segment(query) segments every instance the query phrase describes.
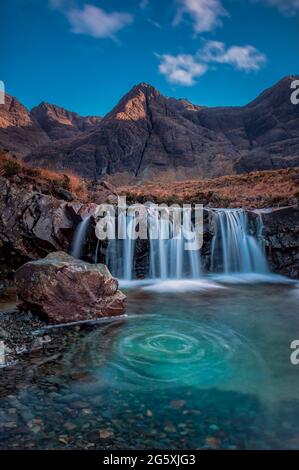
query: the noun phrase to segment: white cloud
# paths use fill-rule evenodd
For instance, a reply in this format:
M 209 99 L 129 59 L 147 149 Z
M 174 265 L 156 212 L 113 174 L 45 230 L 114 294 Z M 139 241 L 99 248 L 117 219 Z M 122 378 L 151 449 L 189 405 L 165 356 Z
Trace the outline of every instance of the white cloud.
M 200 59 L 205 62 L 210 63 L 212 62 L 222 64 L 228 64 L 239 70 L 250 72 L 251 71 L 257 71 L 266 63 L 266 56 L 253 46 L 249 45 L 243 46 L 232 46 L 227 48 L 223 42 L 215 41 L 207 41 L 202 49 L 197 54 Z
M 235 46 L 227 47 L 223 42 L 215 41 L 206 41 L 204 45 L 195 55 L 187 54 L 180 54 L 176 56 L 170 54 L 156 55 L 160 60 L 159 67 L 159 72 L 167 78 L 168 82 L 184 86 L 192 86 L 196 84 L 196 78 L 202 76 L 209 70 L 210 64 L 227 64 L 238 70 L 248 72 L 258 71 L 265 63 L 267 59 L 265 55 L 258 50 L 253 46 L 249 45 L 245 46 Z
M 299 0 L 259 0 L 271 6 L 277 7 L 281 12 L 286 14 L 293 15 L 299 12 Z
M 157 55 L 157 57 L 160 59 L 159 72 L 167 78 L 168 82 L 184 86 L 191 86 L 196 83 L 195 78 L 199 77 L 205 74 L 207 70 L 207 65 L 197 62 L 195 58 L 191 55 L 186 54 L 182 54 L 175 56 L 169 54 Z
M 132 24 L 133 18 L 130 14 L 126 13 L 113 12 L 109 13 L 105 12 L 103 9 L 88 4 L 84 4 L 83 9 L 73 8 L 66 11 L 65 14 L 70 23 L 72 32 L 79 34 L 84 34 L 89 35 L 95 38 L 114 37 L 114 34 L 127 25 Z
M 221 0 L 177 0 L 179 3 L 177 14 L 174 20 L 174 26 L 180 23 L 185 15 L 189 15 L 193 21 L 193 28 L 196 33 L 207 32 L 211 31 L 217 27 L 222 25 L 221 18 L 229 16 L 229 14 L 222 5 Z

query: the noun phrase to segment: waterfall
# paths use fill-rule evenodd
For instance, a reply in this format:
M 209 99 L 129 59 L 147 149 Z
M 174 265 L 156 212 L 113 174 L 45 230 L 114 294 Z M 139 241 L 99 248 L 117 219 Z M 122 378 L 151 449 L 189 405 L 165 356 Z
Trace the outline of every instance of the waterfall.
M 179 233 L 175 233 L 174 226 L 174 222 L 166 208 L 161 213 L 150 207 L 147 210 L 149 261 L 148 277 L 152 279 L 168 279 L 199 278 L 201 273 L 200 254 L 198 250 L 185 250 L 185 241 L 194 238 L 193 227 L 188 227 L 187 223 L 183 221 L 179 229 Z M 120 222 L 125 230 L 126 237 L 124 239 L 110 240 L 108 246 L 106 257 L 106 262 L 113 275 L 123 279 L 130 280 L 135 277 L 136 251 L 136 242 L 133 238 L 136 222 L 134 215 L 127 215 L 120 213 Z M 181 212 L 177 212 L 177 216 L 181 217 Z
M 150 250 L 150 278 L 155 279 L 164 279 L 200 278 L 201 272 L 200 254 L 199 250 L 185 250 L 185 244 L 186 240 L 194 239 L 194 226 L 189 227 L 184 217 L 176 234 L 174 222 L 169 216 L 169 214 L 165 208 L 165 214 L 158 214 L 156 210 L 149 209 L 149 228 Z M 182 212 L 178 209 L 174 217 L 182 218 Z M 151 235 L 157 232 L 158 238 L 156 241 Z
M 76 228 L 74 235 L 71 252 L 71 254 L 74 258 L 78 258 L 79 259 L 82 253 L 84 243 L 88 226 L 89 226 L 90 216 L 87 216 L 80 222 Z
M 135 231 L 138 225 L 137 214 L 128 214 L 124 211 L 119 214 L 118 221 L 118 230 L 119 238 L 109 239 L 107 245 L 105 262 L 113 275 L 121 279 L 131 280 L 137 277 L 141 265 L 141 276 L 151 279 L 197 279 L 203 276 L 201 268 L 201 252 L 197 250 L 186 250 L 186 241 L 194 240 L 195 230 L 189 218 L 183 216 L 182 209 L 177 208 L 173 211 L 165 207 L 162 211 L 157 209 L 153 206 L 147 206 L 146 211 L 148 240 L 135 240 Z M 241 209 L 210 209 L 212 223 L 214 227 L 214 233 L 211 245 L 211 255 L 210 272 L 227 274 L 240 273 L 252 273 L 265 274 L 269 273 L 264 251 L 264 231 L 262 215 L 258 212 L 254 221 L 249 224 L 247 212 Z M 72 250 L 72 255 L 78 259 L 81 255 L 90 219 L 88 215 L 78 226 L 75 232 Z M 97 262 L 100 242 L 97 241 L 95 252 L 95 262 Z M 109 223 L 114 224 L 115 220 L 112 216 Z
M 214 236 L 212 241 L 211 254 L 211 271 L 219 271 L 219 267 L 224 274 L 237 273 L 257 273 L 264 274 L 268 272 L 267 263 L 263 251 L 263 229 L 262 218 L 258 216 L 256 225 L 257 239 L 249 233 L 247 213 L 241 209 L 218 209 L 212 211 L 214 226 Z

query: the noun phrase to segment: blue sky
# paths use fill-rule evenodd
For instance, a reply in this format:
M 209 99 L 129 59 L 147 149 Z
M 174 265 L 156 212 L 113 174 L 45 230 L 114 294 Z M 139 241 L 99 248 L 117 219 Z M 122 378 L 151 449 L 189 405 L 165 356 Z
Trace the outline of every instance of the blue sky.
M 105 115 L 133 85 L 143 81 L 150 83 L 166 95 L 187 98 L 193 103 L 211 106 L 224 105 L 241 105 L 247 103 L 259 93 L 286 75 L 299 73 L 298 59 L 299 39 L 299 0 L 78 0 L 0 0 L 1 31 L 1 57 L 0 80 L 4 81 L 7 92 L 15 96 L 29 108 L 43 101 L 57 104 L 84 115 Z

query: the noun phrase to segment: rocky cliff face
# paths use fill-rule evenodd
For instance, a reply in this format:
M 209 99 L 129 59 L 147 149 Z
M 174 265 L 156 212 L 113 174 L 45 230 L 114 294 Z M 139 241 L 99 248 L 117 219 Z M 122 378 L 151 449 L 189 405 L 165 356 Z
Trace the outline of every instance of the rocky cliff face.
M 283 208 L 264 213 L 263 218 L 265 230 L 265 242 L 268 259 L 271 267 L 273 271 L 294 278 L 299 278 L 299 207 L 291 207 L 287 208 Z
M 291 83 L 297 76 L 285 78 L 244 107 L 206 108 L 193 105 L 186 100 L 178 100 L 161 95 L 156 89 L 145 83 L 135 86 L 117 105 L 111 112 L 102 119 L 93 117 L 84 118 L 56 106 L 43 103 L 29 112 L 22 107 L 22 121 L 11 119 L 11 107 L 8 100 L 4 110 L 0 105 L 0 146 L 26 156 L 26 161 L 32 164 L 61 170 L 66 169 L 88 178 L 99 178 L 105 175 L 114 175 L 115 181 L 134 180 L 175 180 L 200 177 L 214 177 L 251 171 L 299 166 L 299 107 L 290 103 Z M 10 122 L 8 127 L 1 126 L 1 121 Z
M 49 252 L 68 248 L 74 229 L 74 224 L 67 214 L 67 203 L 59 200 L 51 196 L 45 195 L 34 191 L 30 192 L 20 189 L 17 184 L 10 183 L 7 179 L 0 177 L 0 277 L 4 278 L 9 275 L 12 271 L 26 261 L 45 256 Z
M 290 103 L 290 83 L 296 77 L 287 77 L 261 95 L 249 105 L 238 108 L 204 108 L 193 105 L 185 100 L 177 100 L 163 96 L 154 88 L 144 83 L 133 88 L 105 118 L 90 132 L 68 140 L 34 150 L 26 160 L 38 165 L 70 168 L 77 173 L 90 178 L 99 177 L 106 174 L 115 175 L 120 174 L 143 180 L 157 179 L 181 179 L 199 177 L 215 177 L 226 174 L 233 174 L 257 170 L 299 166 L 299 107 Z
M 76 226 L 82 219 L 82 215 L 90 211 L 92 205 L 88 204 L 84 205 L 78 201 L 68 202 L 64 200 L 28 187 L 22 187 L 16 182 L 0 177 L 0 279 L 11 278 L 11 273 L 25 262 L 41 258 L 54 251 L 64 250 L 69 251 Z
M 31 114 L 39 124 L 51 140 L 58 140 L 76 136 L 80 133 L 89 130 L 101 121 L 101 118 L 92 116 L 82 117 L 76 113 L 72 112 L 60 107 L 44 102 L 31 110 Z
M 23 157 L 29 153 L 32 149 L 48 142 L 50 139 L 31 114 L 17 99 L 6 94 L 5 97 L 5 104 L 0 106 L 0 149 L 6 149 L 19 156 Z

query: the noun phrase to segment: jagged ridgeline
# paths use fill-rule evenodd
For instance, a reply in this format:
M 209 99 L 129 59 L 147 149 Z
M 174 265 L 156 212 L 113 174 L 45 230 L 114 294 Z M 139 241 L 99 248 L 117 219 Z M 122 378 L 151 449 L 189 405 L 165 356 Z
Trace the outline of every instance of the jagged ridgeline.
M 299 77 L 289 76 L 280 81 L 246 106 L 236 107 L 208 108 L 193 104 L 188 101 L 165 97 L 153 87 L 143 82 L 136 86 L 104 117 L 83 117 L 54 105 L 43 103 L 29 111 L 15 98 L 6 95 L 5 105 L 0 108 L 0 149 L 7 149 L 34 165 L 64 171 L 69 170 L 81 176 L 93 179 L 108 175 L 118 183 L 139 180 L 174 180 L 215 177 L 246 172 L 299 166 L 299 107 L 291 103 L 291 83 Z

